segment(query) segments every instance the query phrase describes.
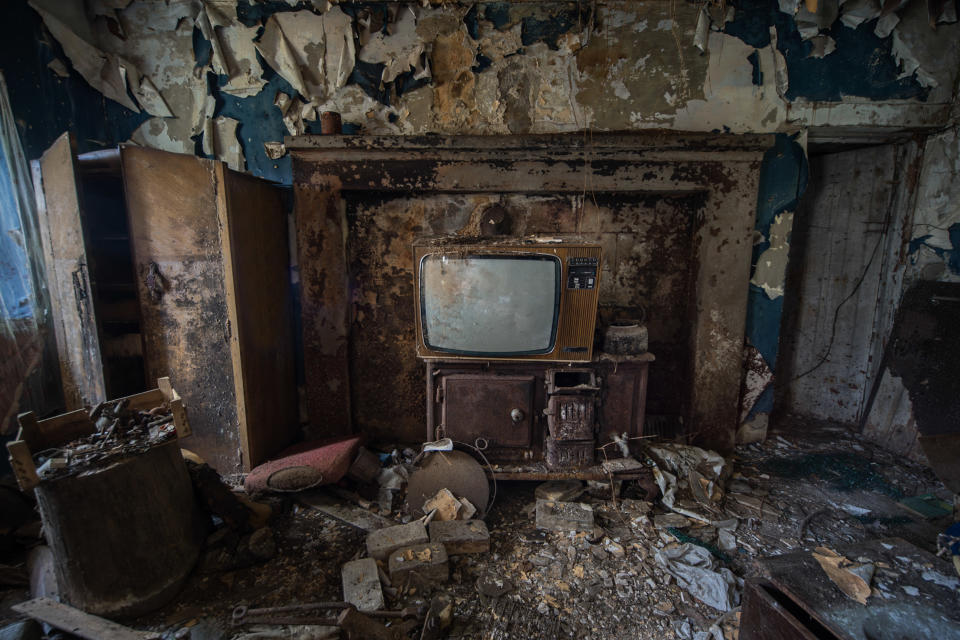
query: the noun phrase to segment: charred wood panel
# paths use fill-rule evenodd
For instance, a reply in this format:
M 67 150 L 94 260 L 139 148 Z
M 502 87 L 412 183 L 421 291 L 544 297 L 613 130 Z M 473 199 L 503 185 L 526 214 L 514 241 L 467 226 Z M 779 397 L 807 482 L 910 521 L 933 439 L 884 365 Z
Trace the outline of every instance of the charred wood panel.
M 196 452 L 222 473 L 237 473 L 261 462 L 290 443 L 298 430 L 297 414 L 293 396 L 294 382 L 286 223 L 281 200 L 271 184 L 228 171 L 222 163 L 136 147 L 123 147 L 121 154 L 143 328 L 145 357 L 150 378 L 168 376 L 182 395 L 194 433 L 183 445 Z
M 196 452 L 222 473 L 235 473 L 241 469 L 239 428 L 230 343 L 231 327 L 228 315 L 219 224 L 217 218 L 215 163 L 195 157 L 127 146 L 121 154 L 137 282 L 143 318 L 144 350 L 149 379 L 169 376 L 173 386 L 181 392 L 194 433 L 183 446 Z
M 351 380 L 349 365 L 350 302 L 345 237 L 347 233 L 343 204 L 338 193 L 297 181 L 295 185 L 295 215 L 298 255 L 307 411 L 312 435 L 323 437 L 349 434 L 352 430 L 351 407 L 351 392 L 356 382 Z
M 288 270 L 289 256 L 287 218 L 280 192 L 271 184 L 251 176 L 230 171 L 220 164 L 222 175 L 218 194 L 224 194 L 218 206 L 219 223 L 228 235 L 223 245 L 229 315 L 232 327 L 231 344 L 243 465 L 246 470 L 264 462 L 294 441 L 299 433 L 299 414 L 296 393 L 291 286 Z
M 99 330 L 94 305 L 94 289 L 91 277 L 91 261 L 87 254 L 88 238 L 81 202 L 79 174 L 75 154 L 75 142 L 70 134 L 63 134 L 44 154 L 39 162 L 42 186 L 36 189 L 38 204 L 39 224 L 51 301 L 66 410 L 76 409 L 105 400 L 106 394 Z

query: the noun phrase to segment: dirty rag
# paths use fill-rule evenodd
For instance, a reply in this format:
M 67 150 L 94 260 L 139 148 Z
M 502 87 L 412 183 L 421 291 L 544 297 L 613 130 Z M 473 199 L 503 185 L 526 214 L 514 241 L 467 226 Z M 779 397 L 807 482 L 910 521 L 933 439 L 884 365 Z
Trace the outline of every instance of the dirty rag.
M 718 563 L 707 549 L 688 543 L 667 548 L 657 550 L 655 557 L 657 564 L 675 578 L 680 586 L 700 601 L 720 611 L 726 612 L 739 605 L 743 581 L 726 568 L 717 568 Z
M 648 446 L 647 451 L 656 464 L 652 469 L 654 478 L 662 493 L 662 503 L 671 510 L 703 522 L 711 522 L 716 514 L 715 503 L 722 501 L 724 494 L 723 486 L 730 474 L 730 467 L 725 459 L 717 453 L 693 446 L 676 443 L 662 443 Z

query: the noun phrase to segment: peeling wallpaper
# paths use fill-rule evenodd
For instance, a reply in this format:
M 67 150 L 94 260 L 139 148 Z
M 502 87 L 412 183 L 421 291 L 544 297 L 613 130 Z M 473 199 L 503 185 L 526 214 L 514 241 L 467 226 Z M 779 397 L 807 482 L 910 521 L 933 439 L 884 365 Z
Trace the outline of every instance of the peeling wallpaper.
M 746 328 L 744 389 L 741 404 L 741 419 L 744 425 L 739 436 L 740 441 L 751 441 L 765 434 L 766 421 L 773 406 L 773 385 L 779 341 L 787 261 L 793 215 L 807 186 L 808 165 L 802 137 L 778 134 L 774 146 L 765 155 L 761 171 L 757 208 L 757 219 L 754 230 L 755 236 Z
M 251 2 L 247 0 L 118 0 L 109 3 L 51 0 L 16 0 L 10 12 L 26 20 L 7 20 L 2 64 L 15 90 L 14 107 L 30 128 L 37 96 L 64 95 L 84 150 L 127 141 L 168 150 L 217 157 L 254 174 L 289 183 L 289 163 L 279 150 L 283 136 L 318 132 L 321 111 L 340 111 L 348 131 L 376 134 L 468 133 L 495 134 L 662 128 L 748 132 L 786 131 L 810 124 L 802 104 L 883 104 L 883 112 L 835 111 L 843 124 L 895 125 L 909 120 L 909 103 L 949 104 L 960 65 L 960 33 L 954 2 L 947 2 L 935 31 L 929 27 L 925 3 L 914 0 L 895 13 L 883 14 L 878 3 L 855 0 L 823 4 L 825 15 L 813 16 L 796 0 L 740 0 L 721 13 L 721 6 L 684 2 L 645 2 L 405 3 Z M 28 154 L 37 155 L 59 131 L 49 130 L 26 135 Z M 27 46 L 23 33 L 28 23 L 40 37 Z M 46 121 L 64 121 L 63 114 L 44 114 Z M 84 81 L 100 98 L 76 88 Z M 88 127 L 93 111 L 104 121 Z
M 918 186 L 917 204 L 914 212 L 913 231 L 909 244 L 909 268 L 905 278 L 908 282 L 919 279 L 960 282 L 960 177 L 960 129 L 955 127 L 927 139 Z

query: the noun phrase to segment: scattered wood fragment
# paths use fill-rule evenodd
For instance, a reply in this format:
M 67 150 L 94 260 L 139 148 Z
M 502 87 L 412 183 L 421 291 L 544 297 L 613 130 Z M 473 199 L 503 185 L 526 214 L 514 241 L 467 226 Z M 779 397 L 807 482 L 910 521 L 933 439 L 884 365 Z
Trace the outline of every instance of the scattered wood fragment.
M 13 610 L 59 629 L 87 640 L 100 640 L 107 638 L 114 640 L 152 640 L 160 637 L 160 633 L 138 631 L 103 618 L 89 614 L 68 605 L 57 602 L 48 598 L 38 598 L 12 606 Z
M 364 531 L 370 532 L 395 525 L 395 522 L 366 510 L 360 507 L 340 500 L 321 489 L 302 492 L 298 494 L 299 503 L 318 510 L 327 515 Z

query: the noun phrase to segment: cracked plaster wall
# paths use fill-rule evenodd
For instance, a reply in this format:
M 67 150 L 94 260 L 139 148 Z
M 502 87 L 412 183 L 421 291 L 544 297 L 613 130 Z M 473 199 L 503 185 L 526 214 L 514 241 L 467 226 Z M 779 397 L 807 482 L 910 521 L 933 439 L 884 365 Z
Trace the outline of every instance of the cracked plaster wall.
M 827 16 L 810 16 L 797 1 L 739 0 L 722 15 L 719 6 L 658 2 L 449 3 L 433 5 L 229 0 L 120 0 L 90 3 L 16 0 L 8 9 L 2 63 L 28 154 L 35 157 L 65 128 L 77 132 L 82 152 L 127 141 L 163 149 L 224 159 L 235 167 L 286 184 L 291 180 L 289 160 L 279 143 L 286 134 L 318 133 L 320 111 L 340 111 L 347 133 L 412 134 L 435 132 L 463 134 L 541 133 L 654 128 L 743 132 L 788 132 L 809 126 L 936 126 L 947 118 L 960 64 L 960 28 L 947 10 L 932 31 L 922 3 L 915 0 L 894 14 L 881 15 L 879 2 L 823 2 Z M 765 162 L 758 210 L 747 344 L 743 421 L 757 433 L 769 412 L 792 211 L 805 183 L 804 142 L 781 135 Z M 957 240 L 941 229 L 927 237 L 914 233 L 916 260 L 950 265 Z M 950 186 L 938 183 L 937 163 L 924 170 L 934 196 Z M 944 158 L 956 158 L 955 137 L 936 141 Z M 949 213 L 932 207 L 917 219 L 942 221 Z

